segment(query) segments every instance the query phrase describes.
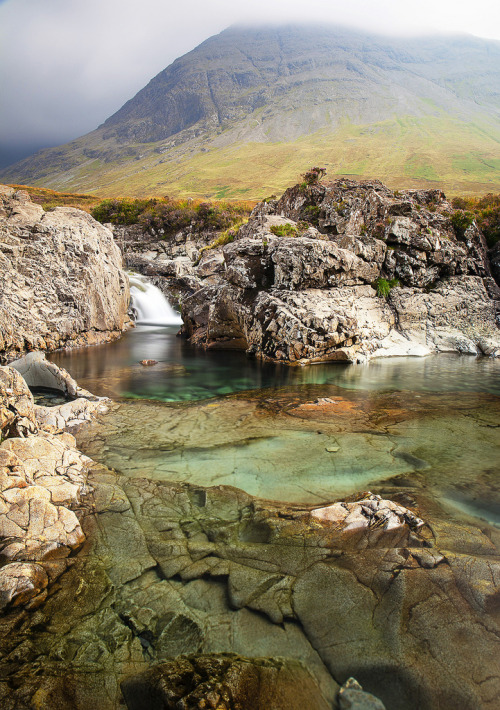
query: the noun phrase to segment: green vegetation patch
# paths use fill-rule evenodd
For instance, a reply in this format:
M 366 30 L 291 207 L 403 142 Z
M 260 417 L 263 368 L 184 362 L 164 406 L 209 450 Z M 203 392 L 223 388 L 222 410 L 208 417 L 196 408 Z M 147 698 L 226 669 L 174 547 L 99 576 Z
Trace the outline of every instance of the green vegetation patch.
M 457 211 L 452 215 L 451 220 L 457 236 L 462 237 L 470 224 L 475 218 L 477 224 L 482 231 L 490 248 L 500 241 L 500 194 L 489 193 L 480 198 L 474 197 L 455 197 L 452 201 L 452 205 Z
M 202 255 L 205 252 L 230 243 L 234 241 L 240 227 L 247 223 L 249 219 L 241 219 L 230 228 L 221 233 L 209 244 L 200 249 L 199 255 L 196 263 L 199 263 Z
M 391 290 L 399 285 L 399 280 L 394 278 L 389 280 L 381 277 L 375 280 L 373 285 L 376 290 L 378 297 L 383 298 L 387 298 L 389 295 Z
M 134 199 L 114 199 L 104 200 L 91 211 L 94 218 L 103 223 L 110 223 L 120 225 L 127 225 L 138 224 L 149 232 L 167 237 L 172 234 L 184 229 L 188 229 L 192 232 L 215 231 L 226 230 L 241 222 L 250 212 L 253 205 L 247 202 L 203 202 L 190 199 L 182 200 L 175 200 L 168 197 L 162 198 Z
M 289 223 L 278 225 L 272 225 L 270 228 L 271 233 L 279 237 L 295 237 L 299 236 L 299 232 L 298 227 Z
M 410 177 L 433 181 L 439 180 L 439 176 L 434 166 L 423 156 L 414 156 L 407 160 L 404 166 L 404 174 Z

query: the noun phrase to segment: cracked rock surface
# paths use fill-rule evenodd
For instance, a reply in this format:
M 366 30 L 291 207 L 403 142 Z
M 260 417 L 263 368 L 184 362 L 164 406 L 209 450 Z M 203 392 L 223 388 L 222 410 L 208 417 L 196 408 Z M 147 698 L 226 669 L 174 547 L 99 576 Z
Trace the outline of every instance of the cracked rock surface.
M 237 695 L 227 701 L 228 686 L 244 694 L 261 677 L 261 693 L 278 693 L 280 677 L 300 680 L 302 707 L 345 707 L 352 693 L 338 694 L 340 685 L 353 675 L 362 684 L 366 697 L 372 695 L 388 708 L 494 710 L 500 690 L 496 659 L 499 647 L 498 605 L 491 572 L 498 564 L 498 550 L 480 530 L 447 525 L 423 524 L 420 515 L 399 501 L 407 495 L 401 489 L 392 502 L 369 494 L 344 503 L 319 506 L 290 505 L 258 499 L 230 486 L 205 487 L 121 476 L 94 463 L 90 475 L 93 506 L 81 523 L 89 541 L 54 587 L 44 604 L 33 611 L 14 608 L 0 621 L 4 629 L 13 624 L 17 632 L 2 639 L 2 654 L 9 670 L 2 699 L 4 708 L 29 708 L 33 698 L 60 698 L 64 693 L 69 707 L 80 709 L 98 703 L 101 708 L 119 708 L 121 682 L 129 708 L 141 707 L 139 697 L 166 698 L 193 708 L 201 697 L 219 707 L 236 708 Z M 21 652 L 34 673 L 24 677 L 15 660 Z M 362 510 L 363 528 L 348 529 L 352 512 L 356 521 Z M 219 670 L 202 675 L 203 663 L 215 664 Z M 350 513 L 338 523 L 338 505 Z M 391 516 L 396 516 L 401 530 L 394 528 Z M 432 506 L 422 497 L 422 505 L 432 512 Z M 481 580 L 492 580 L 489 590 Z M 383 512 L 383 524 L 375 516 Z
M 37 406 L 26 381 L 15 367 L 0 367 L 0 410 L 2 423 L 0 449 L 0 563 L 0 605 L 4 607 L 24 605 L 28 608 L 34 608 L 46 599 L 49 580 L 53 582 L 68 566 L 67 558 L 83 544 L 85 537 L 78 516 L 81 512 L 83 497 L 88 494 L 87 471 L 90 459 L 77 449 L 74 437 L 62 429 L 89 419 L 97 410 L 104 411 L 102 402 L 79 388 L 66 372 L 46 362 L 42 354 L 33 353 L 27 358 L 15 363 L 26 375 L 31 385 L 47 384 L 59 386 L 62 394 L 75 394 L 76 400 L 51 408 Z
M 126 321 L 129 298 L 128 278 L 122 268 L 122 257 L 110 231 L 83 211 L 67 207 L 59 207 L 45 213 L 41 206 L 32 203 L 27 193 L 0 185 L 0 359 L 4 363 L 29 350 L 52 350 L 65 345 L 79 345 L 103 342 L 119 335 Z

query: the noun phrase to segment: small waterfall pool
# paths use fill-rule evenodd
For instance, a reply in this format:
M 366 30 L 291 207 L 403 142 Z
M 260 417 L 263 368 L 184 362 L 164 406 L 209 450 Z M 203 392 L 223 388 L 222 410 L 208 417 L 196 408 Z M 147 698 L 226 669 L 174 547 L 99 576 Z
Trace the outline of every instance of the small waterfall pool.
M 155 286 L 143 275 L 136 273 L 130 273 L 129 276 L 132 305 L 137 314 L 137 324 L 142 325 L 161 326 L 182 325 L 182 319 L 179 313 L 174 310 L 160 289 Z

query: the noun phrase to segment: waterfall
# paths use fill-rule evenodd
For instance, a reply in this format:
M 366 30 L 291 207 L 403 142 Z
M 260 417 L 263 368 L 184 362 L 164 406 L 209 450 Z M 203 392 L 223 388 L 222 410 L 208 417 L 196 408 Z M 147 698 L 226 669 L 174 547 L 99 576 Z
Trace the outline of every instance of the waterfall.
M 137 323 L 140 325 L 155 325 L 159 326 L 176 325 L 182 325 L 182 317 L 170 305 L 160 289 L 153 285 L 145 276 L 135 273 L 130 273 L 129 277 L 132 306 L 137 313 Z

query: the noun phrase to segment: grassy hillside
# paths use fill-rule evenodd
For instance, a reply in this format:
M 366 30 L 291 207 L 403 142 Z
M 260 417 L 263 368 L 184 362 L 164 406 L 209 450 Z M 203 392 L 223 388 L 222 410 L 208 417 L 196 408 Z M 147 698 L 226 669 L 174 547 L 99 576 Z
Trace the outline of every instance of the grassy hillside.
M 71 206 L 89 212 L 101 202 L 101 198 L 95 195 L 72 193 L 64 193 L 49 189 L 32 186 L 16 184 L 9 185 L 16 190 L 23 190 L 27 192 L 33 202 L 42 206 L 44 210 L 49 210 L 55 207 L 62 206 Z
M 93 159 L 64 171 L 35 180 L 33 184 L 106 196 L 129 195 L 139 197 L 166 194 L 178 197 L 221 198 L 258 200 L 272 193 L 282 192 L 308 165 L 319 164 L 327 167 L 329 177 L 354 176 L 361 179 L 378 178 L 394 189 L 422 187 L 440 187 L 450 194 L 483 194 L 500 190 L 500 133 L 486 123 L 464 123 L 445 117 L 429 117 L 421 120 L 410 116 L 366 125 L 356 125 L 346 122 L 335 132 L 325 130 L 287 142 L 252 143 L 240 145 L 220 145 L 221 137 L 208 143 L 202 152 L 197 152 L 189 142 L 158 153 L 161 144 L 140 145 L 141 155 L 131 163 L 119 155 L 113 160 Z

